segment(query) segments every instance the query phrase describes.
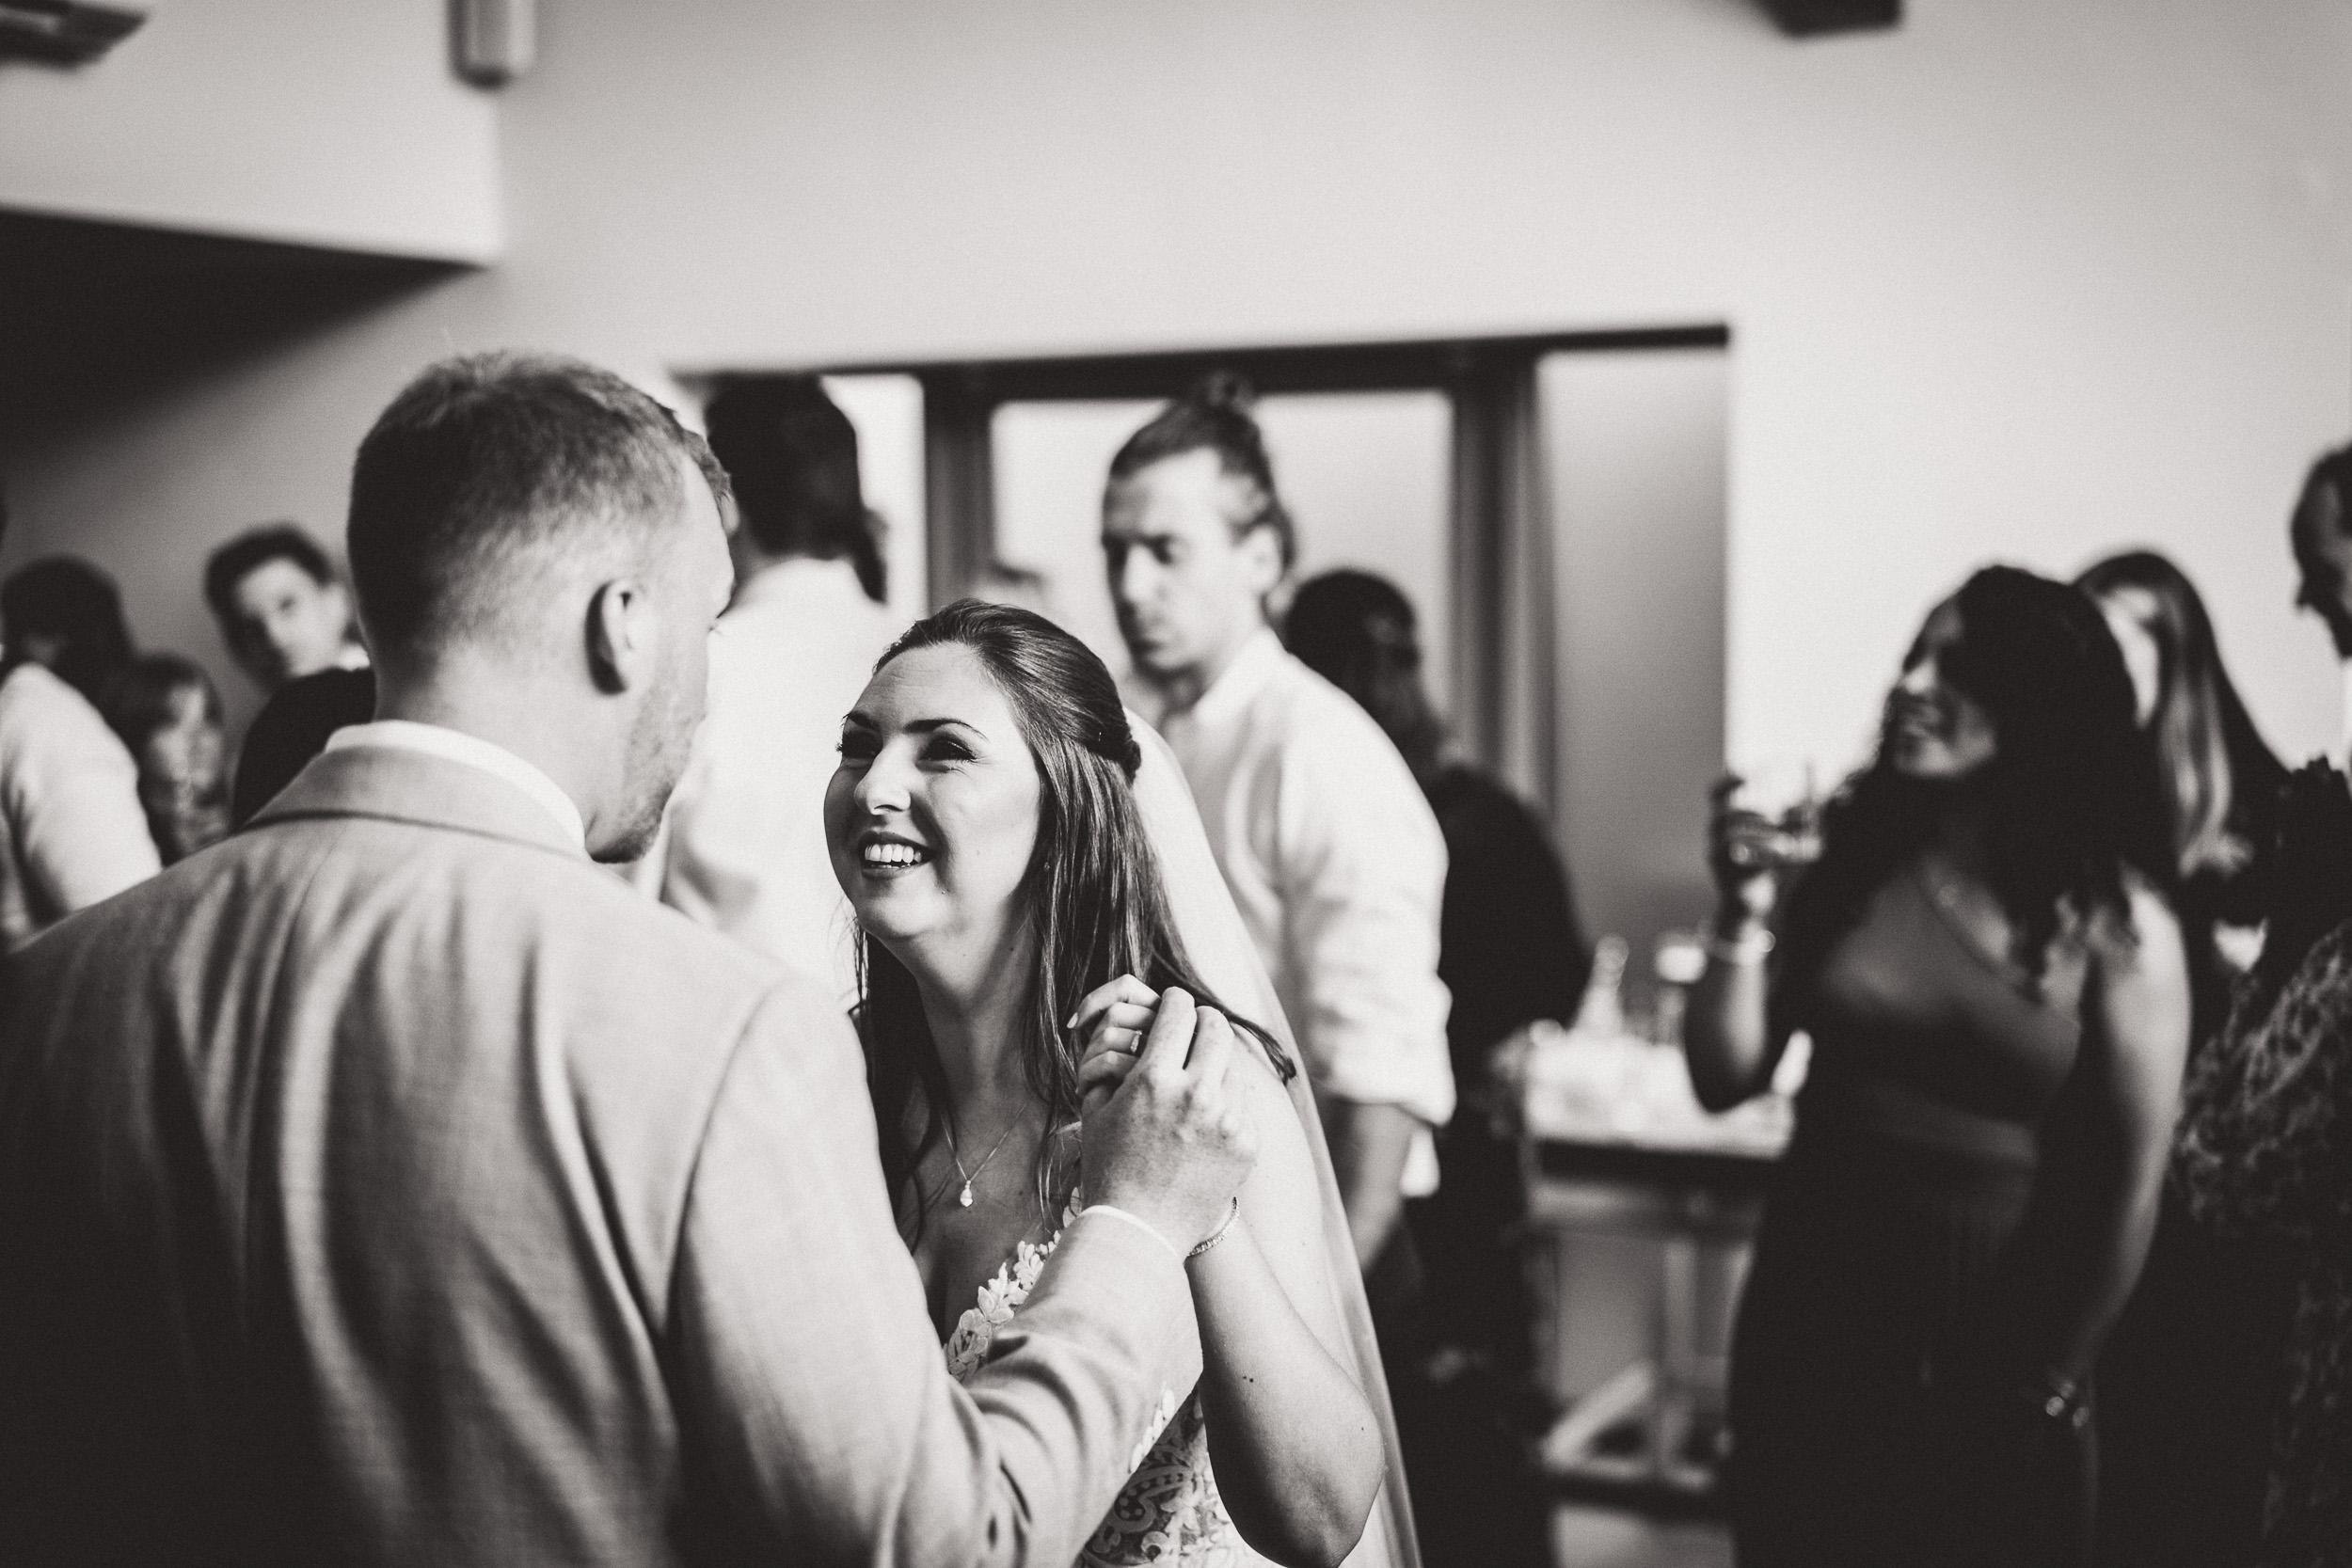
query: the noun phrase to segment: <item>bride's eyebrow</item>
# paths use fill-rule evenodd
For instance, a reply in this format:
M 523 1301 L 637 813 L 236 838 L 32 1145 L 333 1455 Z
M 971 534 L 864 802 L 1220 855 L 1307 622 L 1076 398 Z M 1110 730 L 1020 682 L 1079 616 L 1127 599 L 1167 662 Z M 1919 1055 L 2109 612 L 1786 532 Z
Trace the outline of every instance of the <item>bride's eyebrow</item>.
M 909 733 L 929 734 L 950 726 L 967 731 L 983 739 L 987 738 L 986 732 L 968 721 L 947 717 L 914 720 L 909 721 L 903 726 Z

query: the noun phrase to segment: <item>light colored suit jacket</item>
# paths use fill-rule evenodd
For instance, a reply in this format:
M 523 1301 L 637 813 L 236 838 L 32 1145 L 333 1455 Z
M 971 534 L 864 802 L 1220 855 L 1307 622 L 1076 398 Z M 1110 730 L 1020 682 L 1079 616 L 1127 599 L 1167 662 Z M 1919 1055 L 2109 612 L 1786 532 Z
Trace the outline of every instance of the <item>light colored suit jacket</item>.
M 1200 1351 L 1182 1264 L 1145 1229 L 1104 1216 L 1075 1225 L 983 1374 L 958 1389 L 886 1203 L 858 1048 L 832 997 L 627 889 L 586 859 L 519 789 L 462 763 L 365 748 L 318 759 L 246 832 L 56 927 L 11 960 L 0 1045 L 0 1560 L 278 1563 L 1070 1562 L 1130 1471 L 1161 1401 L 1197 1379 Z

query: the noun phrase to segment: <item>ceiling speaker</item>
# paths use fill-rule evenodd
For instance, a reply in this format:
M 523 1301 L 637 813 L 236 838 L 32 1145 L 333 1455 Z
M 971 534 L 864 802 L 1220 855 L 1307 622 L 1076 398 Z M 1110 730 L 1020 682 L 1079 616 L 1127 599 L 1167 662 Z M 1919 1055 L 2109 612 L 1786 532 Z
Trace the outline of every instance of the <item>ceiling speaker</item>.
M 81 4 L 66 0 L 0 0 L 0 58 L 23 58 L 64 65 L 83 65 L 97 59 L 147 21 L 145 10 L 116 6 Z
M 452 29 L 454 70 L 469 83 L 488 87 L 501 87 L 531 68 L 535 53 L 535 0 L 452 0 Z
M 1901 0 L 1760 0 L 1763 7 L 1784 32 L 1794 37 L 1808 37 L 1833 33 L 1895 27 L 1901 20 Z

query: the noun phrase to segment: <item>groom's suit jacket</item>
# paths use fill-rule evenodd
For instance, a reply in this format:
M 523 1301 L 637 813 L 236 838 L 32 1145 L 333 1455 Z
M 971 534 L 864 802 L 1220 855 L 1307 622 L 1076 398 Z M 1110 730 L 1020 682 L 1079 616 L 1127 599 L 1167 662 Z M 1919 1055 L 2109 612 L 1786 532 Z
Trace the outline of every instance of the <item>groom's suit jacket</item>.
M 1079 1222 L 969 1391 L 955 1386 L 884 1196 L 859 1049 L 832 997 L 640 896 L 586 860 L 536 801 L 492 773 L 415 752 L 360 747 L 321 757 L 243 834 L 55 928 L 9 964 L 0 1046 L 0 1561 L 172 1563 L 1070 1562 L 1132 1468 L 1166 1397 L 1190 1388 L 1200 1357 L 1183 1266 L 1157 1238 L 1112 1216 Z

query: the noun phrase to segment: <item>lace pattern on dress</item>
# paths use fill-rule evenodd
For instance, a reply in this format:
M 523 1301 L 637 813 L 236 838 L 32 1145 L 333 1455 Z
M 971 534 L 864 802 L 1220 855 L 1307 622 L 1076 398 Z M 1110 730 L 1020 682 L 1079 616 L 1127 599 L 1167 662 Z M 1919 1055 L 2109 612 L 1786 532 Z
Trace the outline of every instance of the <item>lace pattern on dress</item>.
M 1164 1388 L 1159 1405 L 1131 1462 L 1135 1471 L 1079 1555 L 1079 1568 L 1136 1568 L 1140 1565 L 1182 1564 L 1185 1568 L 1256 1568 L 1266 1561 L 1245 1544 L 1222 1505 L 1211 1466 L 1204 1415 L 1197 1393 L 1180 1401 L 1173 1388 Z M 962 1383 L 985 1364 L 997 1333 L 1029 1296 L 1043 1267 L 1084 1204 L 1074 1191 L 1053 1235 L 1042 1243 L 1025 1243 L 979 1291 L 977 1305 L 962 1313 L 945 1348 L 950 1375 Z

